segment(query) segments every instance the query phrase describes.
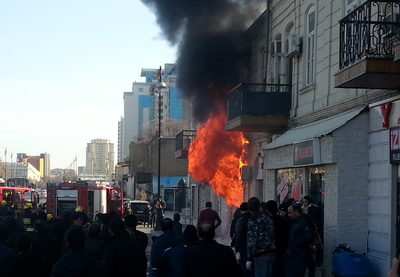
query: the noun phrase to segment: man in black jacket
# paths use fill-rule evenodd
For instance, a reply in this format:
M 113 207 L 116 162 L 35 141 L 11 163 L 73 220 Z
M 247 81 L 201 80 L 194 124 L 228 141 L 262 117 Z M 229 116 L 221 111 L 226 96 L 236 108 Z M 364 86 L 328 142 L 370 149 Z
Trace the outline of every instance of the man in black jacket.
M 160 225 L 161 229 L 164 233 L 160 236 L 156 237 L 153 237 L 153 243 L 151 249 L 151 272 L 150 276 L 158 276 L 162 262 L 163 255 L 165 250 L 171 247 L 179 246 L 183 246 L 185 243 L 185 239 L 180 235 L 174 234 L 173 229 L 174 225 L 172 220 L 170 218 L 166 218 L 161 220 L 161 224 Z
M 142 246 L 137 242 L 131 239 L 125 225 L 124 221 L 120 219 L 112 219 L 108 227 L 113 240 L 106 245 L 104 253 L 103 262 L 106 267 L 106 275 L 115 277 L 124 276 L 122 277 L 133 276 L 146 276 L 146 269 L 147 265 L 145 253 Z
M 247 241 L 248 221 L 251 216 L 251 214 L 248 209 L 248 205 L 247 202 L 243 202 L 240 206 L 241 215 L 236 224 L 235 229 L 235 246 L 234 244 L 236 254 L 236 258 L 241 266 L 243 271 L 243 277 L 249 277 L 254 276 L 254 271 L 250 271 L 246 268 L 247 256 Z
M 309 261 L 312 257 L 312 250 L 310 246 L 314 238 L 314 229 L 313 225 L 311 221 L 306 214 L 303 214 L 301 205 L 300 203 L 296 203 L 289 206 L 288 210 L 288 214 L 290 218 L 294 221 L 290 231 L 287 254 L 285 261 L 285 271 L 287 277 L 304 277 L 305 272 Z
M 233 251 L 231 247 L 220 244 L 214 240 L 215 234 L 215 228 L 212 224 L 204 223 L 198 227 L 198 232 L 200 240 L 197 244 L 186 250 L 183 263 L 183 276 L 194 277 L 218 277 L 223 276 L 238 277 L 242 277 L 242 271 L 239 265 L 236 261 Z
M 287 251 L 287 247 L 288 243 L 290 228 L 290 223 L 288 219 L 278 215 L 278 204 L 275 200 L 270 200 L 266 202 L 266 209 L 267 213 L 270 217 L 274 223 L 275 243 L 275 258 L 272 271 L 272 276 L 277 277 L 285 277 L 284 257 Z
M 52 277 L 68 277 L 72 276 L 77 277 L 89 277 L 106 276 L 102 264 L 91 257 L 84 251 L 85 243 L 86 236 L 84 232 L 81 228 L 72 228 L 68 233 L 66 238 L 67 246 L 69 250 L 54 266 L 52 270 Z

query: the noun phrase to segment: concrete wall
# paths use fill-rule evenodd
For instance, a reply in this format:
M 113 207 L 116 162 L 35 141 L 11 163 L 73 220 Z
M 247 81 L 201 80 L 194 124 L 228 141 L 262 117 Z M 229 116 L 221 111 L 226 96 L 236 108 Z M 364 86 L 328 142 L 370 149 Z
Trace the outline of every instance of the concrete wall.
M 383 122 L 381 110 L 379 106 L 370 109 L 369 161 L 369 187 L 368 194 L 369 198 L 368 211 L 368 254 L 371 258 L 377 272 L 382 276 L 386 276 L 391 264 L 391 258 L 395 255 L 396 235 L 396 196 L 397 192 L 396 185 L 396 176 L 392 176 L 396 173 L 396 166 L 390 164 L 389 157 L 389 129 L 383 128 L 382 123 Z M 390 127 L 398 126 L 399 110 L 399 101 L 393 103 L 390 119 Z

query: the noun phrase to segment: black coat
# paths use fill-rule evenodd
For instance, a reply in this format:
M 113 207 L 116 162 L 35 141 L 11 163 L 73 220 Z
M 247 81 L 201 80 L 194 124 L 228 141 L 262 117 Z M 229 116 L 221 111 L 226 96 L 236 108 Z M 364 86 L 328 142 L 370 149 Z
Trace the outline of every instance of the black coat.
M 43 256 L 47 257 L 52 265 L 54 265 L 56 261 L 57 262 L 61 255 L 61 250 L 59 246 L 57 238 L 51 233 L 47 231 L 43 232 L 35 232 L 32 236 L 32 250 L 33 252 Z
M 48 258 L 37 253 L 27 252 L 28 253 L 19 254 L 16 258 L 11 265 L 11 276 L 15 277 L 26 276 L 37 276 L 46 277 L 51 275 L 51 271 L 53 265 Z
M 130 239 L 129 235 L 130 234 L 126 231 L 121 234 L 114 236 L 112 241 L 106 245 L 104 253 L 103 262 L 106 267 L 106 275 L 115 277 L 122 276 L 126 277 L 129 276 L 146 276 L 147 262 L 146 256 L 142 246 L 137 242 Z
M 234 277 L 242 277 L 242 270 L 235 258 L 233 251 L 231 247 L 220 244 L 214 240 L 204 239 L 193 246 L 187 249 L 184 256 L 183 267 L 183 277 L 205 277 L 203 276 L 211 277 L 221 277 L 225 276 Z
M 104 268 L 102 264 L 91 257 L 83 251 L 70 251 L 65 254 L 54 266 L 52 270 L 52 277 L 88 277 L 109 276 L 105 275 Z
M 17 256 L 17 252 L 13 249 L 7 246 L 2 242 L 0 242 L 0 276 L 10 276 L 11 265 L 14 260 L 15 260 Z

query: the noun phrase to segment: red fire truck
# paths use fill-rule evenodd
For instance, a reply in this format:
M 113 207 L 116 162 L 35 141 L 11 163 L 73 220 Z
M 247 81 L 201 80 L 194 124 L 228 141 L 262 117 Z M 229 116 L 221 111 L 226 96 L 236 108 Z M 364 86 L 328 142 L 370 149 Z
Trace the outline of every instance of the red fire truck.
M 64 182 L 66 183 L 54 184 L 50 183 L 47 187 L 47 202 L 46 206 L 47 212 L 55 216 L 59 216 L 65 210 L 75 211 L 78 206 L 82 207 L 84 212 L 92 219 L 98 213 L 106 213 L 114 209 L 119 215 L 123 215 L 123 190 L 120 188 L 112 188 L 99 182 L 91 181 L 77 181 L 76 183 Z
M 27 203 L 32 203 L 32 209 L 35 211 L 39 200 L 36 192 L 34 189 L 25 187 L 0 187 L 0 200 L 1 206 L 10 207 L 17 211 L 22 211 L 24 207 Z

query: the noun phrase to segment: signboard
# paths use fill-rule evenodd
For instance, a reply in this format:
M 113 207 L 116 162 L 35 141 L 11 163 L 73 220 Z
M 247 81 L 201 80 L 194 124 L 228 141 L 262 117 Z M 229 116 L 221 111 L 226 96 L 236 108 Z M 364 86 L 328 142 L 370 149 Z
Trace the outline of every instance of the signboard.
M 390 130 L 390 163 L 393 164 L 400 164 L 400 127 L 395 128 L 391 129 Z
M 293 157 L 293 165 L 295 166 L 314 165 L 320 164 L 320 142 L 319 138 L 313 138 L 313 139 L 301 142 L 295 143 L 294 142 Z

